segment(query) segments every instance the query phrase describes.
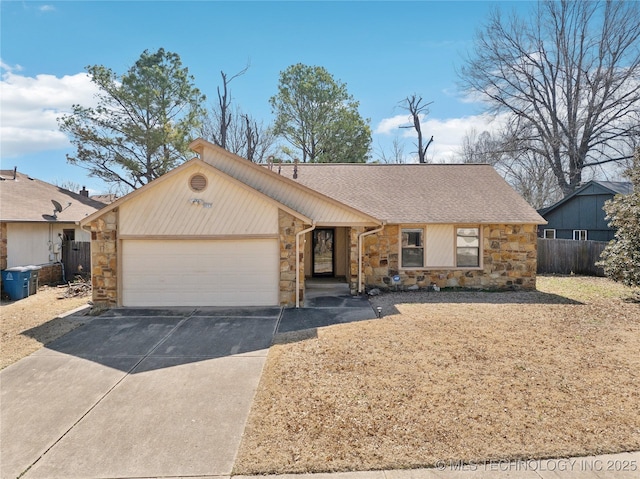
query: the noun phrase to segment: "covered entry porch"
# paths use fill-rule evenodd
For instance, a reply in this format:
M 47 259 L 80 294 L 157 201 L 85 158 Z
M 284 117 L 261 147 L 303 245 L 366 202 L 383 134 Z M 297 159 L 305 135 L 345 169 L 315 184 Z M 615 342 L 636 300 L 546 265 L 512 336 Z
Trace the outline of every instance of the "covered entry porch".
M 337 288 L 352 295 L 356 295 L 362 292 L 362 241 L 365 236 L 380 231 L 381 226 L 365 226 L 319 225 L 304 234 L 304 245 L 301 249 L 303 254 L 300 261 L 304 271 L 299 292 L 301 303 L 297 306 L 306 306 L 304 299 L 310 299 L 315 294 L 327 288 Z
M 351 248 L 350 233 L 351 227 L 317 227 L 305 235 L 304 252 L 304 264 L 305 280 L 316 279 L 332 280 L 335 282 L 348 283 L 348 277 L 350 270 L 350 254 Z

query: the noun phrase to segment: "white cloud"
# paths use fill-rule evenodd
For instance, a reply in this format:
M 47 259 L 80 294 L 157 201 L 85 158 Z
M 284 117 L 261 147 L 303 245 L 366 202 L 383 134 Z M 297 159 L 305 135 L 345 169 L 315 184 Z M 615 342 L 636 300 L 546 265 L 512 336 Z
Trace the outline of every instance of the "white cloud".
M 58 129 L 57 118 L 70 111 L 73 104 L 80 104 L 84 106 L 95 106 L 94 94 L 98 91 L 86 73 L 80 73 L 73 75 L 66 75 L 60 78 L 53 75 L 42 74 L 32 77 L 16 74 L 20 69 L 16 67 L 9 67 L 2 63 L 3 72 L 0 87 L 0 136 L 2 140 L 2 158 L 9 158 L 42 151 L 65 148 L 69 146 L 68 138 Z
M 429 118 L 421 123 L 423 137 L 427 142 L 433 135 L 434 141 L 429 147 L 427 157 L 436 163 L 452 161 L 458 155 L 464 135 L 473 129 L 479 133 L 486 130 L 492 132 L 498 129 L 503 123 L 500 118 L 494 119 L 487 115 L 476 115 L 458 118 L 442 119 Z M 418 136 L 413 128 L 399 129 L 399 125 L 407 125 L 407 115 L 400 115 L 381 120 L 373 133 L 390 139 L 391 135 L 405 139 L 405 153 L 415 151 L 414 140 Z
M 38 10 L 42 12 L 51 12 L 56 10 L 54 6 L 52 5 L 43 5 L 39 7 Z
M 376 128 L 373 133 L 376 134 L 391 134 L 402 125 L 406 125 L 409 119 L 410 118 L 406 115 L 396 115 L 395 117 L 388 118 L 381 120 Z

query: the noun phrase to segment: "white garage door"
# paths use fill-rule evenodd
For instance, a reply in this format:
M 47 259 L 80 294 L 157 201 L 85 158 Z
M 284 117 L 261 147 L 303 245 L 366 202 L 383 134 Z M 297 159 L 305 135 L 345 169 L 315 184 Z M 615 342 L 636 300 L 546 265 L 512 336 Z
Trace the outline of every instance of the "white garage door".
M 124 306 L 272 306 L 278 304 L 279 277 L 279 247 L 276 239 L 256 239 L 252 240 L 122 240 L 122 302 Z

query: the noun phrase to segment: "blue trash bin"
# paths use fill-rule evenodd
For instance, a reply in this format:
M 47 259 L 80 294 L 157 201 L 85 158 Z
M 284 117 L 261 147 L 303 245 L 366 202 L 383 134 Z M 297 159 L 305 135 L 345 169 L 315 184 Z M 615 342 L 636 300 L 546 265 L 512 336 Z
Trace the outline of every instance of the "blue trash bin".
M 8 295 L 10 296 L 11 300 L 18 300 L 29 296 L 29 289 L 30 275 L 31 271 L 24 267 L 13 267 L 1 271 L 3 288 Z

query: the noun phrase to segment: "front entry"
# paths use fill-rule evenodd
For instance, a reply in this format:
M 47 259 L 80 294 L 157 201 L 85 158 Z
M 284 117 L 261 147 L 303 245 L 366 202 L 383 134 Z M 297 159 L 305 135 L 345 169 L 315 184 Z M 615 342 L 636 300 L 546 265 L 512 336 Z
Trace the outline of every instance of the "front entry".
M 313 257 L 312 275 L 315 277 L 320 277 L 324 276 L 333 277 L 334 273 L 335 258 L 334 251 L 334 229 L 324 229 L 321 228 L 313 230 L 313 241 L 312 245 Z

